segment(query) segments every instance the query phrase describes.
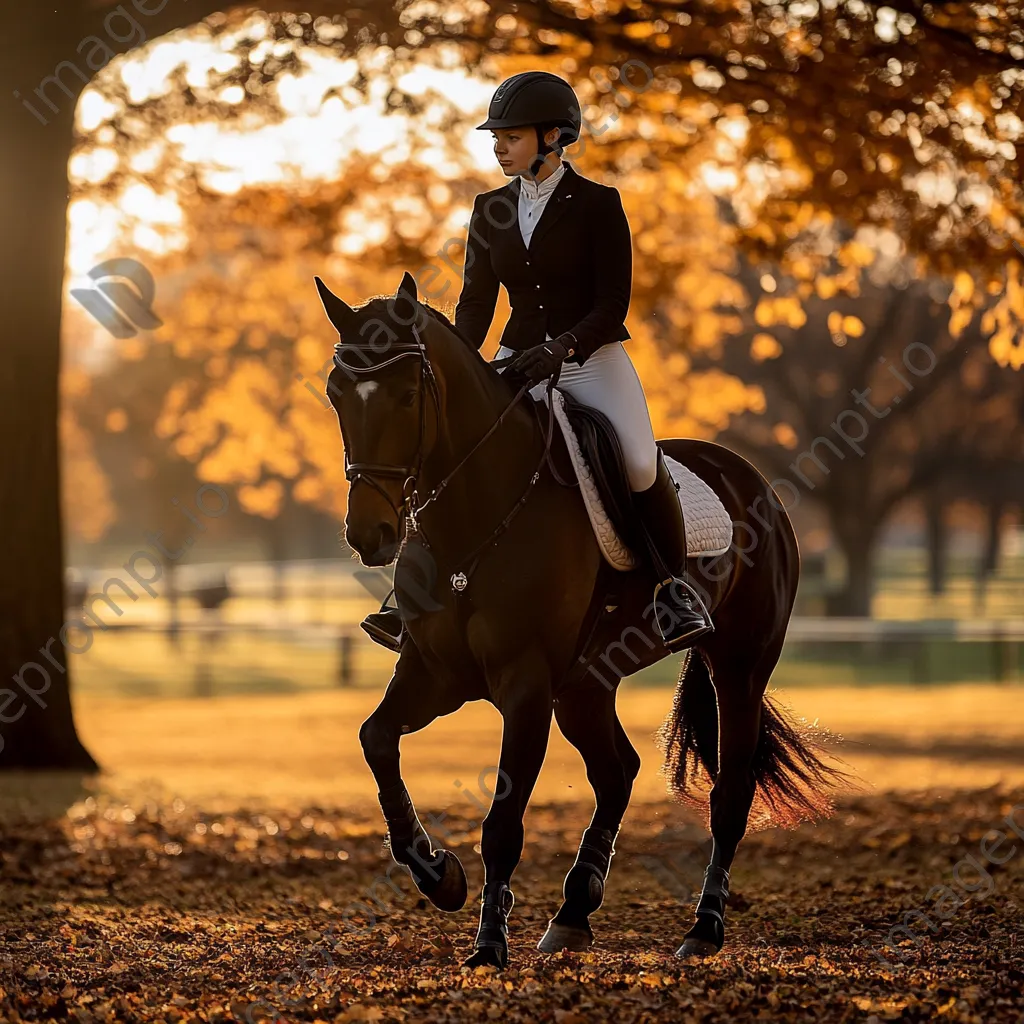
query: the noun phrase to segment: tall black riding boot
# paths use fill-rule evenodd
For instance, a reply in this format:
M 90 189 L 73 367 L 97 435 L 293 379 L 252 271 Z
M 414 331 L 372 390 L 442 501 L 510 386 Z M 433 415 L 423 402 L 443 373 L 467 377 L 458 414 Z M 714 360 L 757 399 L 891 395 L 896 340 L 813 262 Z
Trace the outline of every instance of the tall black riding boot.
M 701 637 L 713 631 L 711 619 L 700 598 L 686 580 L 686 542 L 684 522 L 676 485 L 659 448 L 657 476 L 654 484 L 646 490 L 633 493 L 633 500 L 653 551 L 652 556 L 655 566 L 663 565 L 666 573 L 654 591 L 655 621 L 665 647 L 673 652 L 689 647 Z

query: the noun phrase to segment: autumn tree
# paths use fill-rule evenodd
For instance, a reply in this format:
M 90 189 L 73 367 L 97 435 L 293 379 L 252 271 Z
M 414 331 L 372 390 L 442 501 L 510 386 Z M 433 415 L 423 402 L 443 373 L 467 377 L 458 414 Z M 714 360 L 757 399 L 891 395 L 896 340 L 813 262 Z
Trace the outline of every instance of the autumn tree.
M 680 163 L 696 138 L 716 132 L 723 154 L 705 170 L 731 186 L 745 207 L 736 245 L 784 265 L 796 223 L 808 208 L 814 216 L 835 215 L 852 224 L 896 225 L 910 252 L 945 274 L 965 268 L 985 282 L 1003 277 L 1009 247 L 1005 234 L 1020 230 L 1019 105 L 1023 57 L 1018 6 L 1012 2 L 942 5 L 903 0 L 781 3 L 755 8 L 738 0 L 596 5 L 559 2 L 424 5 L 404 0 L 339 8 L 328 0 L 268 0 L 261 6 L 275 12 L 272 46 L 248 46 L 243 28 L 248 12 L 222 0 L 136 0 L 115 6 L 111 0 L 68 0 L 66 4 L 7 6 L 2 45 L 7 101 L 0 112 L 0 132 L 16 158 L 2 164 L 2 212 L 6 371 L 0 378 L 0 420 L 4 436 L 22 441 L 0 450 L 0 485 L 9 535 L 19 538 L 0 555 L 0 665 L 9 677 L 62 625 L 62 537 L 58 459 L 58 373 L 69 163 L 74 143 L 73 112 L 84 87 L 115 56 L 208 16 L 239 30 L 238 46 L 255 60 L 211 67 L 204 85 L 193 85 L 179 68 L 168 85 L 181 96 L 185 118 L 229 121 L 259 107 L 280 75 L 298 67 L 298 50 L 308 47 L 357 60 L 358 74 L 347 89 L 358 98 L 386 84 L 395 111 L 417 103 L 401 77 L 416 63 L 442 57 L 446 46 L 457 45 L 460 65 L 493 77 L 533 63 L 557 67 L 578 86 L 584 103 L 619 115 L 623 134 L 604 170 L 612 178 L 654 161 L 666 167 Z M 72 723 L 65 665 L 52 680 L 45 709 L 35 706 L 8 730 L 0 765 L 87 768 L 93 763 L 76 739 Z M 132 90 L 125 86 L 110 144 L 127 154 L 139 138 L 169 126 L 135 122 Z M 651 88 L 626 87 L 649 76 Z
M 331 181 L 252 186 L 225 196 L 197 182 L 182 203 L 183 222 L 177 229 L 191 241 L 187 249 L 147 261 L 161 283 L 163 326 L 150 338 L 152 352 L 173 351 L 177 369 L 148 374 L 147 401 L 163 409 L 154 427 L 171 456 L 193 461 L 201 478 L 236 487 L 243 511 L 274 518 L 291 503 L 306 504 L 342 518 L 346 499 L 337 425 L 324 391 L 332 350 L 320 307 L 308 301 L 313 274 L 326 274 L 352 303 L 394 287 L 397 268 L 438 270 L 423 276 L 428 297 L 448 311 L 459 288 L 465 229 L 473 195 L 488 184 L 475 170 L 461 170 L 466 155 L 454 144 L 444 163 L 456 170 L 444 178 L 416 159 L 392 164 L 386 177 L 374 181 L 372 162 L 362 155 L 349 159 Z M 752 401 L 756 391 L 717 369 L 693 374 L 685 357 L 672 358 L 669 374 L 655 337 L 657 317 L 676 328 L 675 340 L 692 334 L 710 342 L 732 321 L 716 312 L 715 301 L 737 297 L 736 289 L 724 269 L 732 260 L 712 202 L 688 200 L 680 174 L 663 184 L 656 218 L 644 201 L 658 184 L 654 168 L 629 197 L 636 249 L 631 352 L 647 387 L 654 420 L 661 432 L 711 435 Z M 699 273 L 679 273 L 676 290 L 666 285 L 666 266 L 699 266 Z M 492 349 L 504 317 L 500 309 L 492 331 Z M 162 191 L 163 181 L 151 177 L 153 190 Z M 165 174 L 184 173 L 178 165 Z
M 790 509 L 806 500 L 822 507 L 846 562 L 846 584 L 831 602 L 833 614 L 870 615 L 875 544 L 882 526 L 899 503 L 926 495 L 965 465 L 1024 455 L 1024 377 L 993 360 L 987 341 L 1008 298 L 975 293 L 972 277 L 961 273 L 952 287 L 938 278 L 914 279 L 903 261 L 881 258 L 857 241 L 839 245 L 827 267 L 804 265 L 808 282 L 743 267 L 740 277 L 753 299 L 743 330 L 728 337 L 718 351 L 704 355 L 717 365 L 762 389 L 764 405 L 734 418 L 718 439 L 750 455 L 772 482 Z M 800 296 L 801 282 L 811 293 Z

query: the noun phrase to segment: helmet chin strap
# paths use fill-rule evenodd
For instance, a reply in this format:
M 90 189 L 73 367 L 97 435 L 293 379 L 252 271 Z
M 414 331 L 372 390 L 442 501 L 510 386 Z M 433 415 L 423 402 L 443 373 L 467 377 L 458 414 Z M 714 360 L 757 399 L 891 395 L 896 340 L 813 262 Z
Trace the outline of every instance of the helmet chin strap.
M 555 151 L 555 147 L 547 144 L 544 139 L 540 126 L 534 126 L 538 145 L 537 154 L 535 158 L 531 163 L 529 168 L 531 176 L 535 178 L 537 174 L 545 162 L 546 156 Z

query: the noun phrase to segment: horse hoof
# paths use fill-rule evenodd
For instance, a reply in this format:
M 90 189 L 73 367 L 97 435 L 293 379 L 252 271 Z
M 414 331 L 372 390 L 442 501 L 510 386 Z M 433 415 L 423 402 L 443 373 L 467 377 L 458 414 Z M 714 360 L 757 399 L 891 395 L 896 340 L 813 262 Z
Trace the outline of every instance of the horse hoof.
M 537 944 L 537 949 L 544 953 L 556 953 L 566 950 L 573 952 L 587 952 L 593 944 L 593 936 L 589 929 L 567 926 L 551 921 L 544 935 Z
M 501 970 L 508 966 L 508 949 L 501 949 L 491 946 L 483 946 L 477 948 L 473 954 L 462 965 L 468 968 L 485 967 L 490 966 Z
M 718 953 L 720 948 L 712 942 L 697 938 L 687 938 L 676 952 L 676 957 L 685 959 L 690 958 L 704 959 Z
M 425 894 L 434 906 L 443 911 L 451 913 L 462 910 L 467 902 L 468 894 L 467 877 L 460 860 L 453 852 L 445 850 L 443 873 L 436 886 L 432 890 Z

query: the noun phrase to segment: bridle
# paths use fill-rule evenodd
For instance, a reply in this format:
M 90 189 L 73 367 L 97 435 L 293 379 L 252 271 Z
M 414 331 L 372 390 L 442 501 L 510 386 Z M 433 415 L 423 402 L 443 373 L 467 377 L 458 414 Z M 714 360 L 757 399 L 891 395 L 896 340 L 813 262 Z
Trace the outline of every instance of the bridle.
M 434 409 L 435 429 L 440 426 L 440 402 L 438 384 L 417 326 L 412 324 L 414 341 L 396 341 L 389 344 L 387 350 L 396 354 L 371 366 L 357 367 L 343 360 L 344 352 L 380 353 L 381 349 L 370 344 L 342 341 L 335 345 L 334 364 L 347 373 L 362 374 L 375 373 L 408 357 L 416 357 L 419 362 L 418 396 L 419 410 L 418 440 L 413 464 L 401 465 L 349 461 L 349 448 L 342 423 L 343 441 L 345 445 L 345 476 L 352 486 L 362 482 L 372 487 L 385 499 L 400 521 L 404 518 L 406 525 L 405 542 L 411 534 L 423 535 L 418 516 L 442 494 L 454 476 L 497 430 L 508 415 L 533 385 L 525 383 L 483 436 L 443 479 L 421 500 L 416 486 L 423 466 L 426 431 L 426 393 L 430 396 Z M 469 572 L 452 574 L 452 587 L 457 591 L 463 590 L 482 550 L 502 533 L 523 505 L 539 478 L 544 462 L 548 463 L 559 482 L 563 483 L 550 460 L 550 450 L 553 433 L 554 409 L 551 392 L 559 376 L 560 368 L 548 380 L 548 421 L 543 454 L 521 498 L 493 532 L 462 561 L 474 560 Z M 396 506 L 379 479 L 402 479 L 403 483 L 401 504 Z M 512 361 L 515 356 L 491 362 L 496 368 Z
M 408 357 L 417 357 L 419 362 L 419 377 L 417 388 L 419 411 L 418 439 L 413 464 L 401 466 L 366 462 L 350 463 L 348 442 L 344 437 L 344 424 L 342 423 L 343 440 L 345 444 L 345 475 L 350 484 L 364 482 L 372 487 L 384 498 L 400 520 L 404 517 L 410 520 L 415 530 L 418 505 L 416 483 L 422 470 L 426 429 L 426 403 L 424 399 L 424 385 L 428 390 L 433 402 L 435 414 L 435 426 L 439 425 L 440 409 L 438 386 L 417 326 L 412 326 L 415 341 L 398 341 L 390 343 L 387 350 L 397 352 L 383 362 L 359 368 L 343 360 L 345 351 L 379 354 L 380 349 L 370 344 L 351 342 L 339 342 L 335 347 L 334 364 L 347 373 L 362 374 L 375 373 Z M 403 494 L 401 506 L 397 506 L 377 478 L 403 479 Z

